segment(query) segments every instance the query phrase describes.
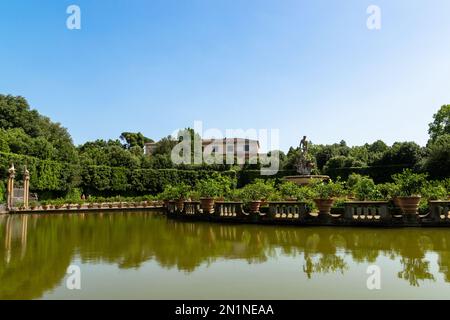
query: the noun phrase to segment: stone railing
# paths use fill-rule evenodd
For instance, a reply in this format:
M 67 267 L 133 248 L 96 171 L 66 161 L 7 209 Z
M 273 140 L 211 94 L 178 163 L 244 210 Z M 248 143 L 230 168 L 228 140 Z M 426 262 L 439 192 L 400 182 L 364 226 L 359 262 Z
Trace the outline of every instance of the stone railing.
M 192 201 L 190 202 L 184 202 L 184 208 L 182 212 L 185 215 L 193 215 L 197 214 L 201 211 L 200 208 L 200 202 L 198 201 Z
M 446 200 L 448 201 L 429 201 L 429 210 L 430 208 L 429 214 L 424 216 L 423 219 L 424 222 L 450 222 L 450 210 L 449 212 L 450 204 L 450 200 Z
M 269 210 L 266 218 L 267 220 L 288 221 L 300 220 L 305 218 L 308 212 L 307 204 L 303 202 L 289 201 L 282 201 L 278 202 L 269 202 Z
M 238 218 L 247 217 L 249 214 L 244 211 L 242 202 L 215 202 L 214 216 L 216 217 L 225 218 Z
M 346 226 L 357 225 L 402 226 L 450 226 L 450 201 L 429 201 L 430 212 L 425 215 L 406 216 L 399 213 L 397 209 L 388 201 L 355 201 L 345 202 L 343 206 L 340 210 L 339 214 L 319 214 L 316 212 L 311 212 L 306 202 L 287 201 L 269 202 L 268 206 L 258 212 L 245 212 L 243 202 L 233 202 L 215 201 L 213 212 L 207 213 L 203 213 L 200 202 L 196 201 L 188 202 L 184 202 L 183 211 L 178 211 L 175 201 L 170 201 L 166 207 L 168 214 L 174 217 L 191 217 L 195 219 L 199 218 L 205 220 L 224 221 L 228 220 L 232 221 L 258 223 L 280 223 L 308 225 L 327 225 Z
M 175 214 L 177 211 L 176 202 L 174 201 L 169 201 L 166 208 L 168 213 L 171 214 Z
M 344 207 L 344 222 L 368 222 L 387 221 L 391 219 L 391 215 L 389 212 L 389 202 L 385 201 L 354 201 L 350 202 L 345 202 Z

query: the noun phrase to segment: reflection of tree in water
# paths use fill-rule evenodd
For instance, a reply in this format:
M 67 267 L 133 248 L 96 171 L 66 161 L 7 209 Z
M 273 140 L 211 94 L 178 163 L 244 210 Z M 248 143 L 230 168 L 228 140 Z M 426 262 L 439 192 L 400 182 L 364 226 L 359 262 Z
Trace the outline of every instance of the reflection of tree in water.
M 448 251 L 444 252 L 440 252 L 440 254 L 438 260 L 439 268 L 439 272 L 443 273 L 445 281 L 448 282 L 450 282 L 450 252 Z
M 421 258 L 412 258 L 407 257 L 399 259 L 404 268 L 404 269 L 398 273 L 398 277 L 401 279 L 407 280 L 411 286 L 419 286 L 419 281 L 430 280 L 435 280 L 434 276 L 428 271 L 429 267 L 429 262 L 424 260 Z
M 308 255 L 305 255 L 305 263 L 303 267 L 303 271 L 307 276 L 311 280 L 312 274 L 317 273 L 321 273 L 323 274 L 341 272 L 339 273 L 344 274 L 344 271 L 348 269 L 348 265 L 347 264 L 342 257 L 334 254 L 321 254 L 317 262 L 314 262 L 312 257 Z
M 304 257 L 303 270 L 309 278 L 315 273 L 345 272 L 348 268 L 343 257 L 346 253 L 356 263 L 373 263 L 381 254 L 393 259 L 399 257 L 404 269 L 398 275 L 413 285 L 422 280 L 433 280 L 428 263 L 424 260 L 425 252 L 437 252 L 439 271 L 445 275 L 445 280 L 450 282 L 450 256 L 449 252 L 450 232 L 444 229 L 397 229 L 393 230 L 350 228 L 283 227 L 251 225 L 234 225 L 172 221 L 158 214 L 134 213 L 56 215 L 28 216 L 26 225 L 22 216 L 0 216 L 0 298 L 36 298 L 59 284 L 64 278 L 66 269 L 75 256 L 86 262 L 117 264 L 121 268 L 138 268 L 147 261 L 153 260 L 165 268 L 174 268 L 187 272 L 193 272 L 202 264 L 207 266 L 219 259 L 237 259 L 253 263 L 259 263 L 282 256 Z
M 340 272 L 342 275 L 348 268 L 348 266 L 342 257 L 336 254 L 338 246 L 346 243 L 345 238 L 340 235 L 335 234 L 331 234 L 328 236 L 321 236 L 320 233 L 313 233 L 307 237 L 304 253 L 304 258 L 305 262 L 302 269 L 309 279 L 311 279 L 313 273 L 323 273 L 321 274 Z
M 424 235 L 417 236 L 417 231 L 413 229 L 407 229 L 396 237 L 396 248 L 398 253 L 400 253 L 400 262 L 404 269 L 397 274 L 399 278 L 408 281 L 411 286 L 419 286 L 419 281 L 423 281 L 427 280 L 434 281 L 435 279 L 433 275 L 429 271 L 429 261 L 425 261 L 425 255 L 427 248 L 432 248 L 433 244 L 429 242 L 429 238 Z

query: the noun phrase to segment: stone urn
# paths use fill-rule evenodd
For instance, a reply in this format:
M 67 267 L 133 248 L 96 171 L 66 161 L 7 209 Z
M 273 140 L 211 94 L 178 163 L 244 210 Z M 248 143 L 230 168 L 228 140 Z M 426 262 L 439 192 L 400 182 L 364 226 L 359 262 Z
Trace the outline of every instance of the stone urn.
M 200 204 L 201 208 L 204 213 L 210 213 L 213 211 L 214 207 L 214 199 L 212 198 L 201 198 L 200 200 Z
M 407 197 L 397 197 L 397 200 L 401 209 L 403 214 L 408 215 L 415 215 L 418 213 L 419 205 L 421 198 L 420 196 L 409 196 Z
M 319 211 L 319 214 L 322 215 L 329 215 L 331 211 L 331 209 L 333 205 L 335 200 L 331 198 L 332 199 L 314 199 L 314 201 Z
M 259 212 L 262 201 L 252 201 L 250 202 L 249 203 L 249 208 L 250 212 L 255 213 Z

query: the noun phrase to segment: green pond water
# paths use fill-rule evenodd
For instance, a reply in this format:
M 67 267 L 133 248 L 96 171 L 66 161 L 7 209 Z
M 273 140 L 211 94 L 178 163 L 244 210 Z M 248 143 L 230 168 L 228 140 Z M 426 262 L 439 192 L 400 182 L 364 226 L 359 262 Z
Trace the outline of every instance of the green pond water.
M 404 299 L 421 298 L 450 299 L 450 229 L 378 229 L 237 225 L 196 222 L 183 222 L 170 220 L 157 213 L 134 213 L 33 215 L 0 216 L 0 299 L 351 299 Z M 380 289 L 368 290 L 367 281 L 374 264 L 378 269 Z M 73 275 L 70 266 L 79 267 L 81 289 L 70 289 L 67 284 Z

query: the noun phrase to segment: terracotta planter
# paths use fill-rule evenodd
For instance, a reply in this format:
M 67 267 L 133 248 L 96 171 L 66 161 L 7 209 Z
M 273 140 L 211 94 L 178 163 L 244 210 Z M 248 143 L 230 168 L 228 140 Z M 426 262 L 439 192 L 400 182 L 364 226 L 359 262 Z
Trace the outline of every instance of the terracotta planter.
M 177 200 L 176 201 L 176 206 L 178 211 L 182 211 L 184 207 L 184 199 L 179 199 Z
M 48 205 L 44 205 L 42 206 L 43 210 L 48 210 L 49 206 Z
M 394 204 L 394 206 L 397 206 L 395 207 L 401 208 L 400 202 L 398 198 L 399 197 L 394 197 L 392 200 Z
M 202 198 L 200 199 L 200 203 L 201 209 L 202 209 L 204 213 L 209 213 L 213 211 L 214 205 L 214 199 L 212 198 Z
M 330 214 L 332 206 L 333 206 L 335 200 L 333 199 L 314 199 L 314 201 L 319 210 L 319 214 L 326 214 L 324 215 Z
M 255 213 L 259 212 L 262 201 L 251 201 L 249 204 L 249 208 L 250 212 Z
M 421 198 L 420 196 L 411 196 L 409 197 L 398 197 L 397 200 L 398 198 L 399 205 L 404 215 L 414 215 L 418 213 L 419 205 Z

